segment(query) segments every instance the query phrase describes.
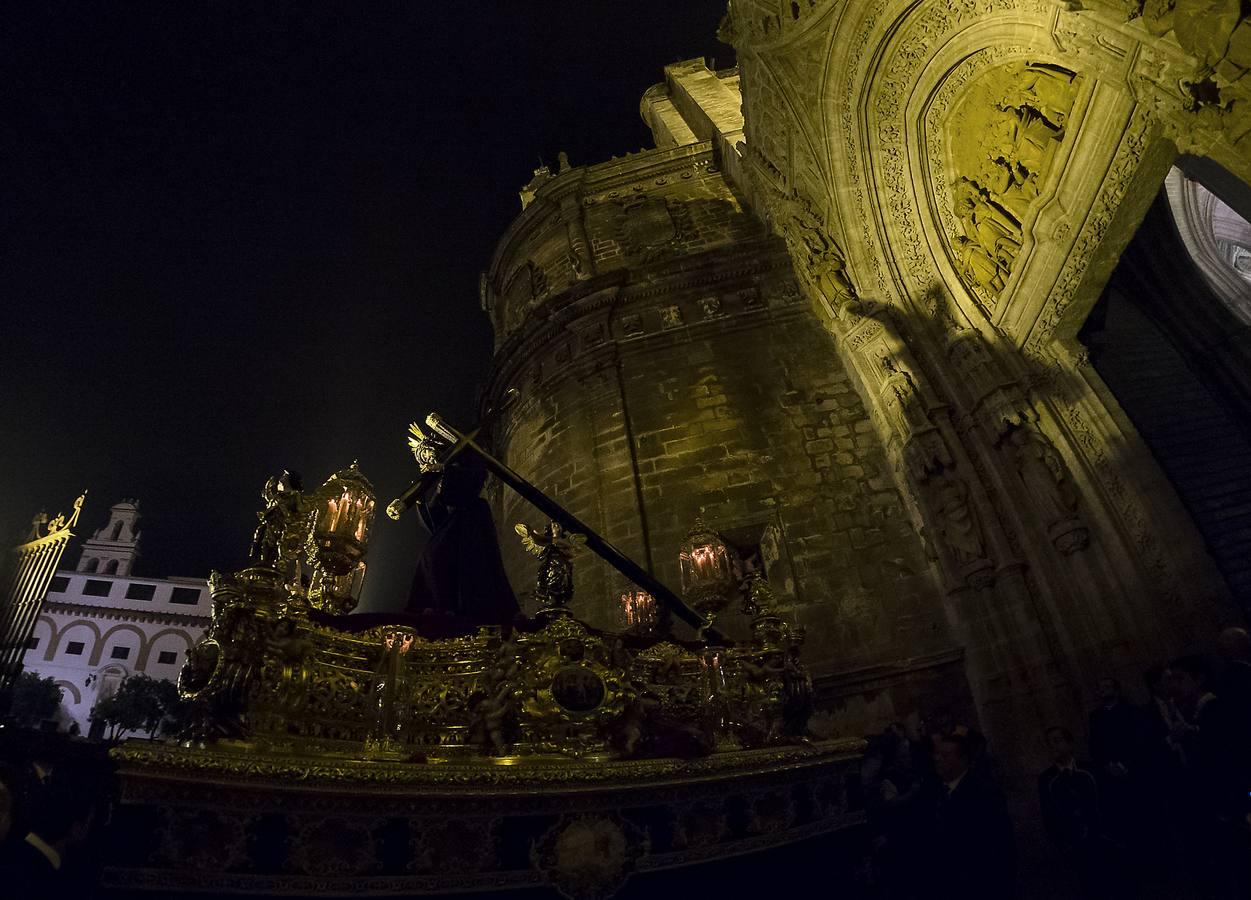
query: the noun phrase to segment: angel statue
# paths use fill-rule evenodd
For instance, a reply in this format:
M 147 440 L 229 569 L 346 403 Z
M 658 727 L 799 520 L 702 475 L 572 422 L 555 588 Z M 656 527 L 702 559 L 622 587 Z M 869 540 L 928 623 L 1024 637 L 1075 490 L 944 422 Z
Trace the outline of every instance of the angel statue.
M 586 536 L 582 534 L 568 533 L 555 521 L 543 528 L 531 528 L 523 524 L 517 524 L 514 529 L 521 538 L 524 548 L 540 560 L 536 586 L 536 594 L 544 608 L 559 608 L 567 605 L 573 594 L 572 559 L 585 548 Z
M 422 474 L 412 490 L 412 499 L 428 537 L 420 553 L 406 611 L 424 619 L 423 633 L 429 637 L 471 632 L 481 626 L 498 626 L 508 631 L 521 612 L 505 573 L 489 505 L 480 495 L 488 474 L 474 454 L 462 453 L 445 462 L 448 443 L 435 433 L 426 433 L 415 423 L 410 425 L 408 443 Z M 402 508 L 387 511 L 395 519 Z
M 259 521 L 249 553 L 249 559 L 261 565 L 276 566 L 282 555 L 282 543 L 288 527 L 299 514 L 300 496 L 303 489 L 302 480 L 298 474 L 285 469 L 281 474 L 268 479 L 262 491 L 262 497 L 266 509 L 257 513 Z

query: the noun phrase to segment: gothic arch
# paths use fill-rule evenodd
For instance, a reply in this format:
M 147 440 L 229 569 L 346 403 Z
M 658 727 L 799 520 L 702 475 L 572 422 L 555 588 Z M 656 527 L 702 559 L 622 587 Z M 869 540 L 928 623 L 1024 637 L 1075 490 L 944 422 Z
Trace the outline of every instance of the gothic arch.
M 168 628 L 154 634 L 148 639 L 137 660 L 135 668 L 138 672 L 146 670 L 152 651 L 156 648 L 160 639 L 168 635 L 175 635 L 182 639 L 184 649 L 188 650 L 193 646 L 194 641 L 185 629 L 177 628 Z
M 125 622 L 114 626 L 104 633 L 96 645 L 89 660 L 89 665 L 98 665 L 102 654 L 109 638 L 114 634 L 121 631 L 128 631 L 137 635 L 139 640 L 136 654 L 136 658 L 142 657 L 146 653 L 147 643 L 145 633 L 137 626 Z
M 77 620 L 67 624 L 56 633 L 53 639 L 49 644 L 44 656 L 45 661 L 52 661 L 57 651 L 69 633 L 80 626 L 88 630 L 92 634 L 93 642 L 90 648 L 85 648 L 89 655 L 96 653 L 101 641 L 101 632 L 94 622 L 83 620 Z

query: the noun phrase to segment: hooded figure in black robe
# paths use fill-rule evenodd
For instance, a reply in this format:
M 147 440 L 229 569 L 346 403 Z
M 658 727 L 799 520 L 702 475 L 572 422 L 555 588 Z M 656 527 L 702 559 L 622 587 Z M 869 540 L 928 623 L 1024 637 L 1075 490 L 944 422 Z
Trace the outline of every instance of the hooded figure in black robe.
M 406 612 L 421 618 L 423 635 L 433 637 L 474 632 L 478 626 L 499 626 L 508 631 L 521 612 L 505 573 L 488 503 L 480 495 L 488 473 L 473 459 L 459 456 L 449 464 L 424 476 L 426 482 L 415 503 L 420 519 L 430 535 L 418 561 Z

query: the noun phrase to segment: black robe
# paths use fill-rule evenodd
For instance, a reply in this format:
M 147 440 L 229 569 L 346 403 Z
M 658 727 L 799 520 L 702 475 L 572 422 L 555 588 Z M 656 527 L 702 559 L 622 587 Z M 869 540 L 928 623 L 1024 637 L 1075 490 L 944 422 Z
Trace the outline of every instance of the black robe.
M 485 471 L 469 462 L 456 461 L 447 467 L 424 491 L 417 501 L 418 513 L 430 536 L 419 558 L 406 611 L 426 623 L 423 632 L 433 637 L 440 633 L 468 633 L 483 625 L 509 628 L 521 612 L 505 573 L 488 503 L 479 495 L 487 477 Z

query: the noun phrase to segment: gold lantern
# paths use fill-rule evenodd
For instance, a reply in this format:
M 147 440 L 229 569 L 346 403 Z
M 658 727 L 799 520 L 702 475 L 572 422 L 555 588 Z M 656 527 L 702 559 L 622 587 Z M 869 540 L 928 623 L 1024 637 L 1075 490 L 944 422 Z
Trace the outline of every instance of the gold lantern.
M 682 588 L 685 595 L 699 612 L 714 612 L 720 610 L 730 601 L 734 584 L 734 577 L 729 548 L 719 535 L 705 524 L 698 516 L 682 545 L 679 559 Z
M 364 558 L 376 505 L 376 497 L 370 483 L 354 461 L 348 469 L 335 473 L 318 489 L 312 504 L 314 518 L 309 537 L 309 554 L 315 562 L 315 573 L 309 600 L 327 612 L 345 613 L 355 607 L 365 568 Z
M 655 599 L 650 593 L 640 588 L 630 587 L 619 596 L 619 621 L 623 630 L 631 632 L 639 636 L 649 635 L 656 626 L 658 618 L 658 611 Z

